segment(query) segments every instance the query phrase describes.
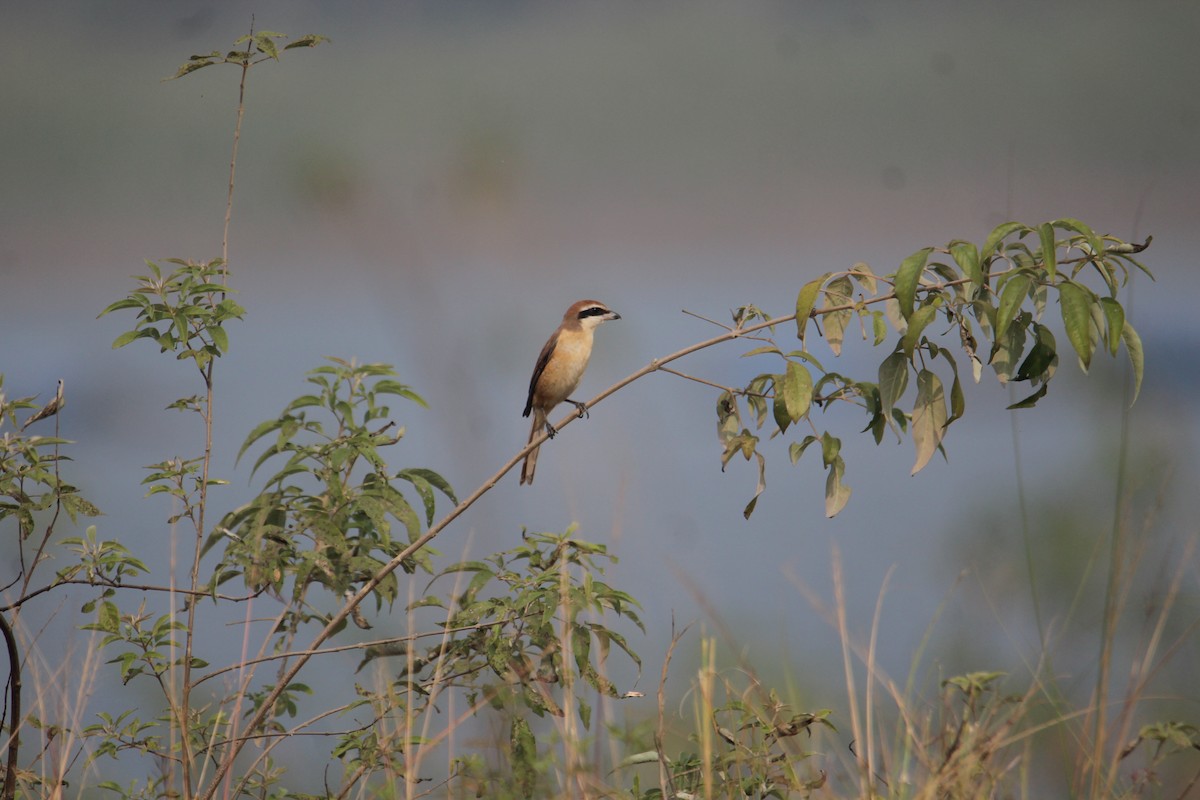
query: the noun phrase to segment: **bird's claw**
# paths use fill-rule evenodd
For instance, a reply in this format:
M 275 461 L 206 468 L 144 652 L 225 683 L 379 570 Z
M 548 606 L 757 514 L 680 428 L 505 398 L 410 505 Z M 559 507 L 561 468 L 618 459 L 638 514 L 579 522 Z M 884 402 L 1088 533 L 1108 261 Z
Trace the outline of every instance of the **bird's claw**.
M 576 406 L 579 418 L 590 417 L 590 413 L 585 403 L 571 400 L 567 400 Z

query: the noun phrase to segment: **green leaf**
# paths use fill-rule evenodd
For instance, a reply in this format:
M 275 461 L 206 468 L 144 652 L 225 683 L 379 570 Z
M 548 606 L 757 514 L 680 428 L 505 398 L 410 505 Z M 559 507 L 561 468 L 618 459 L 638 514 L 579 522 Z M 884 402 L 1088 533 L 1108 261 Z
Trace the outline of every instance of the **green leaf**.
M 118 633 L 120 625 L 120 614 L 117 606 L 110 601 L 106 601 L 100 605 L 98 624 L 99 629 L 107 633 Z
M 796 303 L 796 320 L 798 337 L 803 343 L 805 336 L 807 323 L 811 315 L 822 286 L 832 273 L 826 273 L 803 286 L 798 295 Z
M 284 47 L 284 50 L 305 47 L 314 47 L 324 42 L 331 41 L 328 37 L 322 35 L 310 34 L 302 37 Z
M 827 517 L 831 518 L 841 511 L 847 504 L 852 490 L 842 482 L 845 468 L 844 461 L 839 454 L 829 468 L 826 482 L 825 499 L 825 512 Z
M 1024 351 L 1026 335 L 1026 326 L 1032 323 L 1028 312 L 1021 312 L 1015 319 L 1016 324 L 1009 325 L 1004 337 L 996 339 L 989 355 L 988 361 L 1001 382 L 1005 383 L 1011 378 L 1018 359 Z
M 213 340 L 214 345 L 220 353 L 228 352 L 229 344 L 228 336 L 223 327 L 215 326 L 209 329 L 210 334 Z
M 1048 383 L 1043 383 L 1039 389 L 1031 395 L 1022 400 L 1007 406 L 1007 410 L 1015 410 L 1032 407 L 1048 392 Z
M 901 314 L 906 320 L 912 315 L 915 302 L 916 290 L 922 273 L 929 256 L 933 250 L 931 246 L 915 252 L 904 260 L 895 275 L 895 292 Z
M 794 361 L 788 361 L 782 387 L 785 406 L 789 417 L 792 422 L 798 422 L 807 415 L 811 406 L 813 387 L 811 374 L 804 366 Z
M 446 479 L 438 473 L 430 469 L 424 468 L 407 468 L 398 473 L 398 477 L 406 478 L 411 475 L 420 477 L 444 494 L 451 502 L 457 505 L 458 501 L 452 487 Z
M 278 61 L 279 55 L 277 45 L 273 40 L 270 33 L 265 33 L 254 36 L 254 45 L 262 52 L 272 58 Z
M 1118 352 L 1125 321 L 1125 313 L 1120 303 L 1110 297 L 1101 297 L 1099 302 L 1106 322 L 1106 340 L 1111 355 L 1116 356 Z
M 1056 342 L 1052 332 L 1048 327 L 1037 323 L 1031 323 L 1035 336 L 1034 343 L 1026 357 L 1018 369 L 1015 377 L 1016 381 L 1026 381 L 1046 383 L 1051 379 L 1055 371 L 1058 361 Z
M 965 411 L 965 396 L 957 370 L 955 368 L 951 392 L 951 413 L 945 424 L 947 427 L 956 420 L 962 417 Z M 948 354 L 948 350 L 943 352 Z
M 981 288 L 984 282 L 982 270 L 980 263 L 979 252 L 974 243 L 964 242 L 957 242 L 950 247 L 951 254 L 957 264 L 967 278 L 974 284 L 975 290 L 971 296 Z
M 144 303 L 144 299 L 138 297 L 126 297 L 111 304 L 100 313 L 97 318 L 102 317 L 114 311 L 127 308 L 137 308 L 142 307 Z
M 1061 218 L 1049 223 L 1053 227 L 1072 231 L 1083 235 L 1086 239 L 1093 254 L 1100 256 L 1104 251 L 1104 247 L 1100 237 L 1096 235 L 1092 228 L 1079 220 L 1072 218 Z
M 896 351 L 887 357 L 879 367 L 879 388 L 881 405 L 885 414 L 889 414 L 906 389 L 908 381 L 909 367 L 909 361 L 902 351 Z
M 792 420 L 787 409 L 782 390 L 777 390 L 773 399 L 772 408 L 773 418 L 781 433 L 786 432 L 787 428 L 792 424 Z M 783 376 L 776 376 L 781 379 Z
M 771 345 L 764 345 L 750 350 L 740 355 L 741 358 L 753 357 L 754 356 L 766 354 L 773 354 L 782 355 L 782 351 L 778 347 Z
M 765 488 L 765 457 L 760 453 L 754 450 L 753 455 L 757 457 L 758 467 L 758 478 L 754 494 L 744 509 L 743 514 L 744 518 L 748 520 L 752 514 L 756 506 L 758 500 Z M 749 458 L 749 452 L 745 457 Z
M 917 374 L 917 394 L 912 415 L 912 436 L 916 451 L 916 460 L 912 469 L 914 475 L 926 466 L 928 462 L 941 443 L 947 420 L 947 412 L 943 386 L 937 375 L 931 371 L 923 369 Z
M 824 432 L 821 437 L 822 456 L 824 464 L 827 467 L 832 465 L 840 456 L 841 440 L 828 432 Z
M 805 437 L 801 442 L 794 442 L 789 445 L 789 455 L 792 465 L 796 464 L 808 446 L 819 441 L 817 437 L 810 434 Z
M 131 330 L 125 332 L 116 338 L 112 345 L 112 349 L 118 349 L 125 346 L 138 338 L 142 338 L 146 335 L 144 331 L 140 330 Z
M 850 304 L 853 290 L 850 278 L 843 276 L 830 281 L 825 288 L 826 299 L 822 306 L 824 314 L 824 338 L 836 356 L 840 354 L 846 328 L 854 313 L 850 309 L 828 312 L 824 310 Z
M 901 346 L 906 357 L 911 358 L 914 350 L 920 339 L 921 334 L 927 325 L 936 317 L 937 309 L 933 304 L 926 304 L 917 309 L 909 318 L 907 330 L 901 340 Z
M 1079 358 L 1085 373 L 1089 367 L 1094 348 L 1094 343 L 1091 337 L 1092 309 L 1095 299 L 1090 290 L 1079 284 L 1065 280 L 1058 284 L 1062 315 L 1067 335 Z
M 1024 224 L 1013 221 L 1003 223 L 995 228 L 989 235 L 986 240 L 982 251 L 980 254 L 980 260 L 981 264 L 986 262 L 996 251 L 1003 239 L 1015 232 L 1029 230 Z
M 1134 373 L 1135 381 L 1135 388 L 1132 402 L 1136 402 L 1142 382 L 1144 366 L 1144 358 L 1141 339 L 1131 324 L 1126 319 L 1122 331 L 1122 339 L 1125 344 Z
M 885 316 L 882 311 L 873 311 L 871 315 L 874 339 L 873 346 L 878 346 L 886 339 L 888 331 Z
M 864 291 L 871 295 L 875 295 L 878 293 L 876 276 L 870 266 L 864 262 L 856 262 L 851 269 L 853 278 L 862 286 Z
M 1013 319 L 1016 315 L 1027 295 L 1032 280 L 1026 273 L 1018 272 L 1007 280 L 1001 293 L 1000 301 L 995 324 L 995 341 L 999 342 L 1003 337 Z
M 235 463 L 239 462 L 247 449 L 263 436 L 281 426 L 286 421 L 282 419 L 275 419 L 266 421 L 256 426 L 248 435 L 238 452 L 235 459 Z
M 1049 223 L 1044 223 L 1039 226 L 1038 230 L 1042 248 L 1043 265 L 1051 281 L 1055 279 L 1057 272 L 1056 265 L 1056 246 L 1055 231 L 1053 225 Z

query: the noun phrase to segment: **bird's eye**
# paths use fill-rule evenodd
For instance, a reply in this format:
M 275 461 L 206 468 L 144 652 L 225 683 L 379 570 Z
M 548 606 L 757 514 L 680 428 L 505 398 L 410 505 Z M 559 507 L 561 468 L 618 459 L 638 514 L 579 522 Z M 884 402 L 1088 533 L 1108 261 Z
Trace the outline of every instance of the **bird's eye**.
M 581 319 L 593 316 L 600 316 L 609 313 L 607 308 L 597 306 L 593 306 L 581 310 L 578 314 L 578 318 Z

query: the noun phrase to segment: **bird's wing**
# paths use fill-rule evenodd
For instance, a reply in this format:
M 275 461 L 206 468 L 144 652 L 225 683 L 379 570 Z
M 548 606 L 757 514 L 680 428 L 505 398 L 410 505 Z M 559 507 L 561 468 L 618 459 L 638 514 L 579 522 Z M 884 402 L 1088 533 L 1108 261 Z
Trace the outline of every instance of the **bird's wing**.
M 557 330 L 544 345 L 538 357 L 535 368 L 530 381 L 527 403 L 523 412 L 522 417 L 528 417 L 531 413 L 536 386 L 546 367 L 557 344 L 559 334 Z

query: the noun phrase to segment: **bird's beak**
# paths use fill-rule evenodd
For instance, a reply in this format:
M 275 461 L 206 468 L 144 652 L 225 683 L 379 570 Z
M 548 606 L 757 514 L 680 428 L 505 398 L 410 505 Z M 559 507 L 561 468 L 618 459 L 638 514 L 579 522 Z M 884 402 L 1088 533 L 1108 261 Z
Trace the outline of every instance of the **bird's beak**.
M 617 320 L 621 319 L 621 315 L 618 313 L 614 311 L 610 311 L 611 317 L 609 318 L 613 320 Z

